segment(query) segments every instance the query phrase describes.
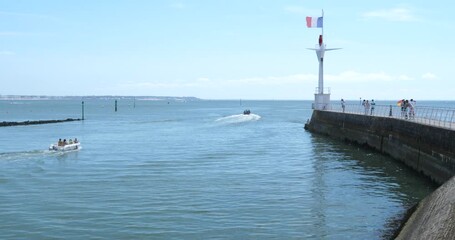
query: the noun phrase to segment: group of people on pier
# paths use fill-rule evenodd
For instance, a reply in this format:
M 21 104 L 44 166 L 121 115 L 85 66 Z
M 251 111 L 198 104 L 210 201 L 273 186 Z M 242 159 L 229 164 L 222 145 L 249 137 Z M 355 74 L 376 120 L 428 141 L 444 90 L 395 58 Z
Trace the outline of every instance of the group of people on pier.
M 369 114 L 372 115 L 374 114 L 374 111 L 376 103 L 375 104 L 374 99 L 372 99 L 370 103 L 369 100 L 363 100 L 362 105 L 364 108 L 364 114 L 367 115 Z
M 70 138 L 68 142 L 67 141 L 65 138 L 62 142 L 62 139 L 59 139 L 58 142 L 58 146 L 64 146 L 69 144 L 78 143 L 78 139 L 76 137 L 73 142 L 72 138 L 71 140 Z
M 397 104 L 401 109 L 401 117 L 407 119 L 413 119 L 415 118 L 415 114 L 416 102 L 414 99 L 408 100 L 402 99 L 397 102 Z M 361 103 L 361 104 L 364 109 L 364 114 L 367 115 L 374 115 L 375 108 L 376 104 L 373 98 L 371 101 L 364 99 Z M 344 114 L 346 106 L 345 101 L 346 100 L 342 99 L 341 98 L 341 103 L 342 111 Z M 392 105 L 390 105 L 390 111 L 389 115 L 391 118 L 392 114 Z
M 401 108 L 401 117 L 407 119 L 414 119 L 415 115 L 415 113 L 416 101 L 412 99 L 410 101 L 403 99 L 397 102 L 399 103 L 397 103 Z

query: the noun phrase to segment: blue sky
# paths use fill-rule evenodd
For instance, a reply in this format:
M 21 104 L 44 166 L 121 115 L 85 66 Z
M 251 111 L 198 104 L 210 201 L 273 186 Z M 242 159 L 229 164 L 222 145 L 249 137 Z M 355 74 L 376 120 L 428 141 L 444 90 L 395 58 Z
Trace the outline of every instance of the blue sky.
M 427 100 L 454 100 L 455 90 L 453 46 L 455 41 L 455 3 L 451 1 L 361 1 L 347 0 L 343 1 L 263 0 L 201 0 L 195 1 L 149 0 L 96 0 L 90 1 L 60 0 L 0 0 L 0 95 L 17 94 L 44 95 L 124 95 L 191 96 L 208 99 L 312 99 L 317 86 L 318 64 L 315 53 L 307 49 L 315 46 L 321 29 L 306 28 L 305 16 L 319 16 L 324 8 L 324 40 L 328 47 L 339 47 L 344 49 L 325 53 L 325 87 L 331 87 L 332 99 L 350 99 L 369 98 L 390 100 L 408 98 Z

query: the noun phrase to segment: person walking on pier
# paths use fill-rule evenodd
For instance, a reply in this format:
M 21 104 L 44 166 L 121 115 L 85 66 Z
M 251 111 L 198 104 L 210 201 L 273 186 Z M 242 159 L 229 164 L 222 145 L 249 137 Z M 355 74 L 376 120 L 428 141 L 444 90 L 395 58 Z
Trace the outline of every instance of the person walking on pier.
M 374 101 L 374 99 L 372 99 L 371 102 L 371 110 L 370 115 L 373 115 L 374 113 L 375 105 L 376 105 Z
M 342 112 L 344 113 L 345 111 L 345 103 L 344 99 L 341 99 Z

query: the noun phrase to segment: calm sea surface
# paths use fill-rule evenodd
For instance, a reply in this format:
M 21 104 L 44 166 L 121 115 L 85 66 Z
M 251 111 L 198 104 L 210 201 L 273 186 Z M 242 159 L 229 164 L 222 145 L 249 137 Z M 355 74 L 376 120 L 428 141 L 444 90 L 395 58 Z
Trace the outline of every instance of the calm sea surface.
M 137 101 L 134 108 L 132 100 L 119 100 L 118 112 L 114 112 L 113 100 L 85 100 L 85 121 L 64 123 L 0 128 L 0 239 L 292 239 L 382 239 L 407 209 L 434 190 L 436 186 L 399 163 L 377 153 L 306 132 L 302 127 L 312 113 L 310 101 L 204 101 L 187 102 Z M 75 118 L 80 118 L 81 101 L 0 101 L 0 121 L 14 121 Z M 82 150 L 65 153 L 48 152 L 47 147 L 59 139 L 76 137 L 81 141 Z M 240 115 L 247 108 L 252 110 L 252 116 Z

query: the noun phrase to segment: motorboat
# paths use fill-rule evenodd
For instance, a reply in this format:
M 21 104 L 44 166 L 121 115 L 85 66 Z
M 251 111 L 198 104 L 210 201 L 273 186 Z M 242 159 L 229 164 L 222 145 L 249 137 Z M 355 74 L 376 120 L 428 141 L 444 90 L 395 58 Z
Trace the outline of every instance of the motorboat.
M 243 113 L 244 115 L 248 115 L 252 112 L 248 109 L 247 109 L 246 110 L 245 109 Z
M 80 142 L 76 142 L 78 143 L 67 144 L 63 146 L 58 146 L 58 144 L 51 144 L 49 148 L 49 150 L 54 151 L 68 151 L 80 149 Z

